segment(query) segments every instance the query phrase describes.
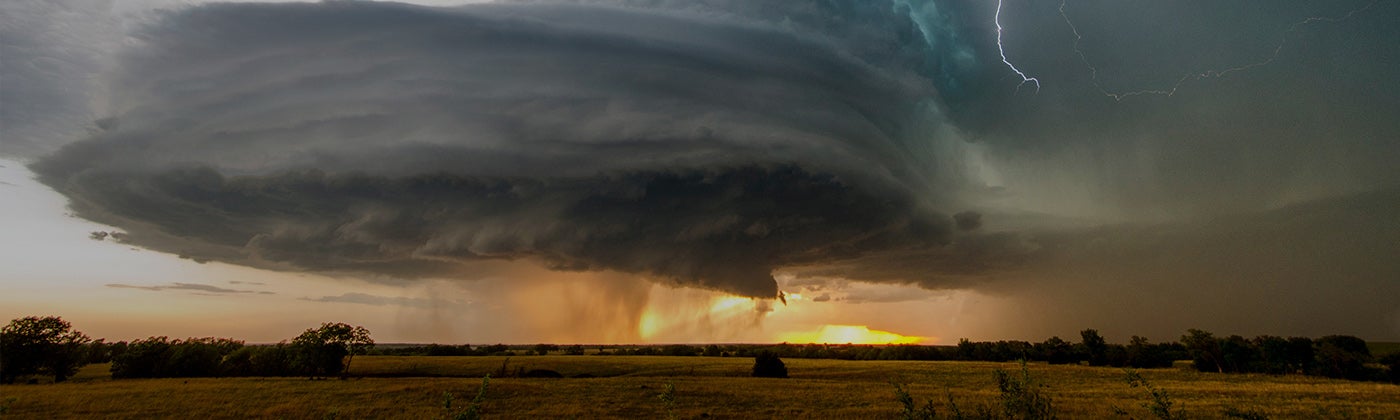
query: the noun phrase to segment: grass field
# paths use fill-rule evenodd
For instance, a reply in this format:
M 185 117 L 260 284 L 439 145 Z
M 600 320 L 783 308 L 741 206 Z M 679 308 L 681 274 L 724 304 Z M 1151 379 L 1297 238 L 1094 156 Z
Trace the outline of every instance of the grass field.
M 668 383 L 675 385 L 673 414 L 680 418 L 890 418 L 899 414 L 891 380 L 907 383 L 915 400 L 931 399 L 942 411 L 950 393 L 961 407 L 997 403 L 994 369 L 1018 370 L 1015 363 L 882 361 L 786 360 L 791 379 L 750 378 L 751 358 L 611 356 L 520 356 L 511 358 L 507 369 L 552 369 L 568 376 L 591 375 L 595 378 L 540 379 L 492 378 L 481 410 L 486 418 L 667 418 L 667 408 L 658 396 Z M 105 373 L 106 365 L 89 366 L 69 383 L 0 386 L 0 400 L 7 418 L 139 418 L 162 417 L 199 418 L 433 418 L 443 415 L 444 393 L 453 393 L 459 407 L 476 395 L 482 376 L 500 370 L 505 357 L 379 357 L 355 357 L 351 379 L 309 380 L 305 378 L 226 378 L 111 380 Z M 1207 374 L 1174 368 L 1140 370 L 1145 379 L 1168 392 L 1169 398 L 1191 418 L 1220 418 L 1227 409 L 1252 412 L 1272 418 L 1400 418 L 1400 386 L 1293 376 Z M 1127 386 L 1122 369 L 1031 364 L 1029 370 L 1045 387 L 1060 418 L 1152 418 L 1143 405 L 1149 401 L 1147 390 Z

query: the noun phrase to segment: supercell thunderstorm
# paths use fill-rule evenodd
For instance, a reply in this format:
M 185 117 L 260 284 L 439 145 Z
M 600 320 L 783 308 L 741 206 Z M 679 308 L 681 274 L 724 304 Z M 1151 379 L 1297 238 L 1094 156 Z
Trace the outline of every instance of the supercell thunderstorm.
M 775 275 L 809 284 L 833 279 L 916 284 L 930 289 L 1038 290 L 1054 311 L 1082 310 L 1092 320 L 1126 309 L 1073 294 L 1122 288 L 1125 295 L 1153 297 L 1137 306 L 1217 296 L 1195 315 L 1208 320 L 1217 311 L 1287 307 L 1257 322 L 1329 325 L 1324 320 L 1386 319 L 1400 307 L 1373 297 L 1399 294 L 1400 263 L 1375 252 L 1400 244 L 1400 165 L 1399 84 L 1393 79 L 1396 5 L 1392 2 L 1210 2 L 583 0 L 506 2 L 440 8 L 373 2 L 198 5 L 169 10 L 130 28 L 98 78 L 101 98 L 73 94 L 37 96 L 31 108 L 7 105 L 0 114 L 12 135 L 7 153 L 36 158 L 30 166 L 42 182 L 65 195 L 78 216 L 121 228 L 133 245 L 200 259 L 274 269 L 386 278 L 472 278 L 485 263 L 511 260 L 561 270 L 612 271 L 743 296 L 769 298 L 779 294 Z M 7 97 L 57 84 L 33 69 L 87 65 L 41 48 L 65 39 L 28 39 L 18 30 L 5 33 Z M 35 139 L 68 114 L 99 121 L 83 135 L 46 143 Z M 1363 296 L 1317 284 L 1339 278 L 1371 291 Z M 95 116 L 68 111 L 87 98 L 104 104 Z M 7 5 L 6 14 L 35 13 L 44 3 Z M 1273 294 L 1261 299 L 1243 284 L 1268 284 Z M 1394 332 L 1400 327 L 1378 320 L 1362 328 Z M 1348 302 L 1330 310 L 1314 300 Z
M 137 46 L 123 53 L 109 128 L 34 165 L 43 180 L 73 198 L 78 214 L 127 229 L 130 242 L 199 259 L 302 270 L 359 272 L 397 277 L 455 276 L 480 259 L 521 259 L 564 270 L 614 270 L 665 278 L 685 284 L 756 297 L 776 296 L 772 270 L 791 265 L 820 263 L 882 252 L 944 249 L 954 237 L 947 181 L 938 179 L 918 128 L 931 122 L 925 104 L 938 92 L 928 75 L 939 61 L 904 7 L 860 3 L 787 11 L 777 3 L 663 5 L 497 4 L 445 9 L 392 4 L 336 3 L 290 5 L 214 5 L 173 12 L 137 34 Z

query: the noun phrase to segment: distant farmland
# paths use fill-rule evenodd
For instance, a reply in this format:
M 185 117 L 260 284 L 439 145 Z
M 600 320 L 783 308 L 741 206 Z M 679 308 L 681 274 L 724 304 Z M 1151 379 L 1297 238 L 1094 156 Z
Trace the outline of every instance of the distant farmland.
M 178 417 L 185 418 L 436 418 L 453 413 L 444 408 L 445 394 L 452 393 L 458 411 L 478 393 L 484 375 L 493 375 L 479 409 L 484 418 L 724 418 L 894 418 L 901 414 L 893 383 L 903 384 L 919 406 L 931 399 L 934 408 L 947 415 L 949 398 L 965 410 L 978 406 L 1000 407 L 994 370 L 1019 371 L 1016 363 L 945 361 L 857 361 L 786 359 L 791 379 L 750 378 L 753 359 L 736 357 L 554 356 L 433 357 L 357 356 L 349 379 L 263 378 L 110 379 L 106 364 L 89 365 L 68 383 L 0 386 L 6 418 L 93 417 L 118 418 Z M 1165 391 L 1174 408 L 1191 418 L 1221 418 L 1227 413 L 1277 418 L 1400 418 L 1400 385 L 1345 381 L 1297 375 L 1213 374 L 1180 367 L 1137 370 L 1152 385 Z M 1027 367 L 1060 418 L 1151 418 L 1148 390 L 1128 386 L 1123 368 L 1031 364 Z M 499 377 L 534 369 L 557 371 L 564 379 Z M 674 388 L 671 406 L 658 397 L 670 383 Z

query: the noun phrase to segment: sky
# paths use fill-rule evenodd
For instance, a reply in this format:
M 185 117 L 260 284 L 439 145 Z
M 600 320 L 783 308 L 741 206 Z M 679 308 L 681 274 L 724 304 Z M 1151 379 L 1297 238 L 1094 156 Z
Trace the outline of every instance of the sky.
M 1400 340 L 1400 115 L 1398 3 L 1391 1 L 947 1 L 613 0 L 391 3 L 363 1 L 236 3 L 161 0 L 23 1 L 0 4 L 0 227 L 0 316 L 59 315 L 94 337 L 221 336 L 274 343 L 325 321 L 365 325 L 380 342 L 498 343 L 913 342 L 950 345 L 960 338 L 1040 340 L 1096 327 L 1112 342 L 1138 335 L 1165 342 L 1192 328 L 1249 336 L 1351 334 L 1374 340 Z

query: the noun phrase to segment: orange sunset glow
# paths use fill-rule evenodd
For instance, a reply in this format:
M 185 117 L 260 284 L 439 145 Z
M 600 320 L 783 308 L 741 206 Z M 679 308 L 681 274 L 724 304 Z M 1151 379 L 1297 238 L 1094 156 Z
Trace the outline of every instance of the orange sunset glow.
M 866 326 L 846 325 L 825 325 L 813 332 L 799 332 L 787 333 L 780 335 L 781 341 L 797 344 L 919 344 L 933 341 L 933 337 L 906 336 L 891 332 L 871 329 Z

